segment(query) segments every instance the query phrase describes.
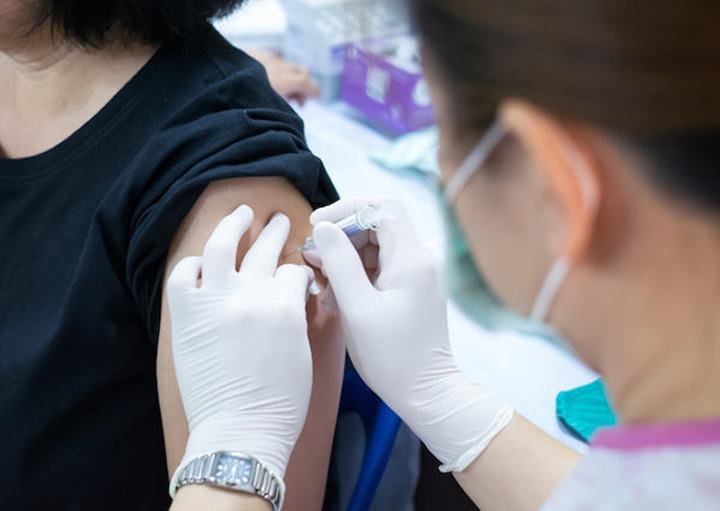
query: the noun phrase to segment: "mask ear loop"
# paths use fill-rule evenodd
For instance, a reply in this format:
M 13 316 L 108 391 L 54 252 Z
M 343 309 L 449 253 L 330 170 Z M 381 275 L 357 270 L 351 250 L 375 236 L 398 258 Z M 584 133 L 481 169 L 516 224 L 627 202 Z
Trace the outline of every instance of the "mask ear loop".
M 472 177 L 483 165 L 489 157 L 492 152 L 500 142 L 506 133 L 505 128 L 500 121 L 495 121 L 483 138 L 463 162 L 456 173 L 445 188 L 445 194 L 448 200 L 451 204 L 456 201 L 461 191 Z
M 560 257 L 553 264 L 534 303 L 530 316 L 531 320 L 540 323 L 544 322 L 548 315 L 556 297 L 572 268 L 576 257 L 575 250 L 571 248 L 571 253 Z M 592 172 L 585 158 L 574 150 L 568 157 L 574 162 L 573 167 L 577 176 L 584 205 L 593 218 L 597 217 L 600 199 L 599 192 L 590 179 Z
M 569 256 L 564 256 L 556 260 L 546 278 L 533 306 L 530 316 L 531 320 L 538 323 L 542 323 L 547 316 L 557 294 L 568 275 L 572 266 L 571 260 Z

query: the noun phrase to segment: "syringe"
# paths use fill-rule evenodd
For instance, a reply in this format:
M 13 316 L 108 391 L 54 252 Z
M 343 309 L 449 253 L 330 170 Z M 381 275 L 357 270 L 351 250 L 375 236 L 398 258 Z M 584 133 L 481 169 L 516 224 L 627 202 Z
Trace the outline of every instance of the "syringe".
M 378 205 L 370 205 L 354 214 L 337 222 L 336 225 L 350 238 L 358 234 L 369 230 L 376 231 L 380 229 L 384 221 L 397 219 L 399 212 L 399 206 L 395 201 L 389 200 Z M 307 252 L 316 249 L 313 237 L 309 236 L 299 248 L 299 252 Z

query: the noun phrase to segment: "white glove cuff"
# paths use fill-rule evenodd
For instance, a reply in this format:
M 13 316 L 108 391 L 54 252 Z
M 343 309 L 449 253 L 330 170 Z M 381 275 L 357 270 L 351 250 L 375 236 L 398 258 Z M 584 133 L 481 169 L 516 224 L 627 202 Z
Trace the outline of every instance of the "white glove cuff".
M 496 416 L 493 421 L 481 435 L 481 440 L 464 453 L 452 463 L 444 464 L 439 467 L 440 472 L 446 473 L 453 472 L 462 472 L 477 459 L 496 437 L 500 433 L 507 427 L 514 417 L 514 410 L 509 406 L 504 406 Z

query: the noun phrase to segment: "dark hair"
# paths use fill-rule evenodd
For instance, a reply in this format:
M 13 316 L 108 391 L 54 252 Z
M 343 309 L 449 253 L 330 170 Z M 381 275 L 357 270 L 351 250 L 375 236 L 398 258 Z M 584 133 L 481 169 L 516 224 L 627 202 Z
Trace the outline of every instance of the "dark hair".
M 651 163 L 654 177 L 670 192 L 720 213 L 720 36 L 720 3 L 716 0 L 636 0 L 411 0 L 415 20 L 431 59 L 444 79 L 457 132 L 475 137 L 490 122 L 500 101 L 509 97 L 523 98 L 559 116 L 595 124 L 641 151 Z
M 190 40 L 206 27 L 207 20 L 228 14 L 242 4 L 245 0 L 38 0 L 37 10 L 34 16 L 37 26 L 50 19 L 54 29 L 60 31 L 64 37 L 84 46 L 100 46 L 106 42 L 112 30 L 125 40 L 137 40 L 149 43 L 162 44 L 174 44 Z

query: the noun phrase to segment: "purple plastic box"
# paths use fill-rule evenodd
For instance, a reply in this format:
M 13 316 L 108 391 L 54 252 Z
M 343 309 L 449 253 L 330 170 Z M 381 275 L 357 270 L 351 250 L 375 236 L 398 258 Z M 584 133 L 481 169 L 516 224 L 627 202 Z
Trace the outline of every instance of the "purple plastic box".
M 378 39 L 350 46 L 346 53 L 341 85 L 341 96 L 344 101 L 358 110 L 373 124 L 385 131 L 399 135 L 432 125 L 435 120 L 427 84 L 423 78 L 417 56 L 412 61 L 399 65 L 396 50 L 399 44 L 407 42 L 407 36 Z

